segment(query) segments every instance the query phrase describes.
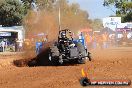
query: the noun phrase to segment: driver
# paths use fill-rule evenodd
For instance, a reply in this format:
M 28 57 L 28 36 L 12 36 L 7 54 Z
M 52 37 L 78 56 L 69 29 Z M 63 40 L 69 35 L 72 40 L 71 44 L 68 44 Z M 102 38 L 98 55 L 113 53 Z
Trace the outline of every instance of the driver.
M 61 33 L 61 37 L 65 39 L 66 38 L 66 34 L 67 33 L 63 32 Z

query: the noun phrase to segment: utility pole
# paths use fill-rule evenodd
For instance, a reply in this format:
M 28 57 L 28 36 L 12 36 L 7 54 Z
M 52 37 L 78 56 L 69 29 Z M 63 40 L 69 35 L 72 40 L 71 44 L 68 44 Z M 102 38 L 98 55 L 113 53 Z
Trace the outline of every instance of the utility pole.
M 59 32 L 61 29 L 61 15 L 60 4 L 60 0 L 58 0 L 59 6 L 59 11 L 58 15 L 59 27 Z

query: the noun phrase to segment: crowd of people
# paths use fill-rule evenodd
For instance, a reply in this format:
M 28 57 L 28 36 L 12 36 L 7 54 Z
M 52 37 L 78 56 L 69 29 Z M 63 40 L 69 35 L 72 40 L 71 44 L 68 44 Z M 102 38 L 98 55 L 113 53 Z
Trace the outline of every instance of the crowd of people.
M 41 49 L 37 48 L 43 44 L 40 43 L 47 42 L 48 38 L 47 36 L 45 37 L 46 36 L 41 37 L 41 41 L 40 39 L 40 35 L 38 38 L 26 39 L 23 40 L 19 39 L 15 38 L 17 39 L 14 39 L 14 41 L 10 42 L 6 39 L 1 39 L 0 42 L 0 52 L 11 51 L 16 52 L 20 52 L 26 49 L 32 47 L 30 48 L 34 47 L 35 49 L 34 45 L 35 47 L 36 45 L 36 52 L 40 52 L 38 51 Z M 90 33 L 87 32 L 83 33 L 83 35 L 84 39 L 85 37 L 85 42 L 88 49 L 105 49 L 110 47 L 117 46 L 117 42 L 115 34 L 111 34 L 111 36 L 108 32 L 96 33 L 98 32 L 94 32 Z M 72 36 L 76 38 L 74 35 Z
M 85 33 L 85 38 L 86 44 L 89 49 L 98 49 L 96 48 L 104 49 L 109 47 L 115 45 L 115 36 L 114 35 L 110 36 L 109 35 L 107 32 L 105 32 L 101 34 L 94 33 L 91 35 L 87 33 L 86 35 Z
M 5 51 L 9 52 L 7 51 L 17 52 L 21 52 L 23 49 L 23 41 L 19 39 L 15 39 L 15 40 L 11 42 L 6 39 L 2 39 L 0 43 L 0 52 L 7 52 Z

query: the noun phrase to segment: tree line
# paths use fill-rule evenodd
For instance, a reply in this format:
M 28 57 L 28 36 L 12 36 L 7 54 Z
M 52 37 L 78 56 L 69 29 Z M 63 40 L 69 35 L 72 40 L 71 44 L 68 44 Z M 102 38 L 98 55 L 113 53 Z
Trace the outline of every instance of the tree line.
M 39 31 L 34 29 L 37 29 L 42 30 L 42 28 L 47 30 L 52 29 L 58 28 L 58 9 L 60 6 L 61 16 L 61 28 L 69 28 L 74 30 L 72 31 L 75 31 L 81 28 L 91 28 L 94 30 L 99 30 L 103 28 L 102 23 L 100 19 L 97 19 L 93 20 L 89 19 L 89 15 L 87 11 L 81 10 L 79 4 L 75 3 L 69 3 L 69 1 L 67 0 L 0 0 L 0 25 L 5 26 L 18 26 L 22 25 L 26 26 L 28 32 L 34 32 L 35 30 L 35 33 Z M 36 3 L 37 7 L 38 7 L 38 11 L 36 12 L 35 13 L 32 9 L 32 4 L 33 2 Z M 107 6 L 108 3 L 105 2 L 105 6 Z M 36 21 L 36 22 L 34 21 L 35 19 Z M 128 13 L 127 15 L 129 15 Z

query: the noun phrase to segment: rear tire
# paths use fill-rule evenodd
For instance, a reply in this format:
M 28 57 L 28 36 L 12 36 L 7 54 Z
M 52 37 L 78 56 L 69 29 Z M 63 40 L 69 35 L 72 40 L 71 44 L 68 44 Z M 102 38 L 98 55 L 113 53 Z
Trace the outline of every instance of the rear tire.
M 37 66 L 37 61 L 36 60 L 32 60 L 28 62 L 28 66 L 30 67 Z
M 50 47 L 49 52 L 49 60 L 50 60 L 52 65 L 59 65 L 59 51 L 57 47 L 57 46 L 54 45 Z

